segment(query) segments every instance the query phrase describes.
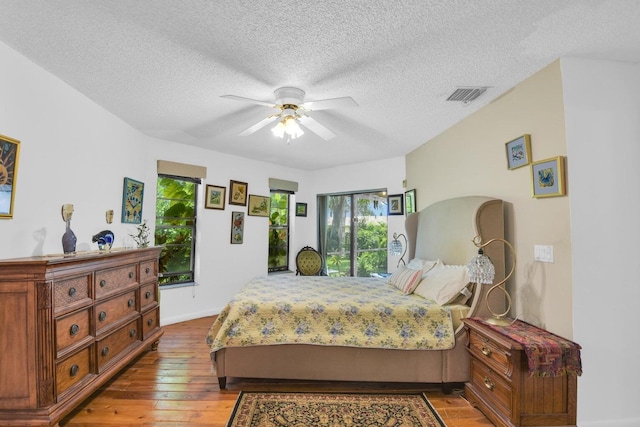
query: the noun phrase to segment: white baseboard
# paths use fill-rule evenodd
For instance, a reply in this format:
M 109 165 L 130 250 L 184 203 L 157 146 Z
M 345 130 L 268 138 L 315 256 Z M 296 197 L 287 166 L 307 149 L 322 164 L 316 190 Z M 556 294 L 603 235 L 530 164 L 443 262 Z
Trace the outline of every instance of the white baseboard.
M 167 317 L 163 317 L 161 311 L 161 317 L 160 321 L 161 325 L 168 325 L 183 322 L 200 318 L 207 317 L 219 314 L 222 308 L 216 308 L 194 313 L 187 313 L 175 316 Z

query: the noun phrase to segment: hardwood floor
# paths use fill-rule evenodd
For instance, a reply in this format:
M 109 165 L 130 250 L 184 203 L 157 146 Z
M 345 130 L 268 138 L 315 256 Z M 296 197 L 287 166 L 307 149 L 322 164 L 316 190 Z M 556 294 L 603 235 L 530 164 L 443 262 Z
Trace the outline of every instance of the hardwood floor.
M 448 427 L 493 426 L 477 409 L 470 406 L 459 391 L 447 396 L 436 388 L 400 384 L 340 383 L 248 380 L 236 381 L 229 379 L 226 390 L 219 390 L 217 379 L 211 372 L 208 349 L 203 340 L 213 320 L 213 316 L 163 327 L 165 331 L 157 351 L 146 352 L 59 423 L 61 427 L 93 426 L 97 427 L 152 426 L 224 427 L 231 413 L 240 390 L 279 390 L 300 391 L 309 390 L 366 391 L 423 390 Z

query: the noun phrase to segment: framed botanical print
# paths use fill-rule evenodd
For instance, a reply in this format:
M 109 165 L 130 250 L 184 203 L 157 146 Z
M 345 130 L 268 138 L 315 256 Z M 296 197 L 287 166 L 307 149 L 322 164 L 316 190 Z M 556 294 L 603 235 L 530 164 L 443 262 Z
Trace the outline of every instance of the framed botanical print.
M 395 195 L 389 195 L 387 199 L 388 203 L 388 215 L 404 215 L 403 202 L 403 194 L 397 194 Z
M 248 206 L 248 216 L 255 216 L 268 217 L 270 209 L 270 198 L 265 196 L 249 195 Z
M 530 135 L 526 134 L 506 143 L 506 152 L 508 167 L 511 170 L 531 164 L 531 150 Z
M 144 183 L 130 178 L 125 177 L 123 185 L 123 196 L 121 220 L 121 223 L 140 224 L 142 220 L 142 214 L 144 190 Z
M 244 228 L 244 212 L 240 212 L 234 211 L 231 218 L 231 244 L 243 244 Z
M 229 189 L 229 204 L 232 205 L 247 206 L 248 183 L 232 180 L 231 179 Z
M 226 189 L 225 187 L 213 185 L 206 185 L 205 202 L 204 207 L 208 209 L 215 209 L 224 210 L 225 207 Z
M 299 217 L 306 217 L 307 215 L 307 203 L 296 203 L 296 211 L 295 215 Z
M 11 219 L 13 216 L 18 164 L 20 147 L 20 141 L 6 136 L 0 135 L 0 218 Z

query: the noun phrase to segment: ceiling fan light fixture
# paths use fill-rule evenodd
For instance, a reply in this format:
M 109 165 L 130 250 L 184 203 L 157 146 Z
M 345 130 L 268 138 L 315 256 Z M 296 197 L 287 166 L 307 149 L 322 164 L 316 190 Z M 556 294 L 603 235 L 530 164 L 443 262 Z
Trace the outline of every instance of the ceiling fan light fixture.
M 296 121 L 295 117 L 291 115 L 286 115 L 272 130 L 273 134 L 279 138 L 283 138 L 287 137 L 287 140 L 296 138 L 303 135 L 304 131 L 300 127 Z

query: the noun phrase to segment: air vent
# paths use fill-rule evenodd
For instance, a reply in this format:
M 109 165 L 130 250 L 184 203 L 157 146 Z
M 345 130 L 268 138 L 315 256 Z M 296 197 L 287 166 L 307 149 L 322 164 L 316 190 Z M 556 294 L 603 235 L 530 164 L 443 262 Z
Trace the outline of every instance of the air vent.
M 488 87 L 458 87 L 447 99 L 447 101 L 469 103 L 473 101 L 479 97 L 487 91 Z

